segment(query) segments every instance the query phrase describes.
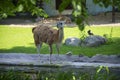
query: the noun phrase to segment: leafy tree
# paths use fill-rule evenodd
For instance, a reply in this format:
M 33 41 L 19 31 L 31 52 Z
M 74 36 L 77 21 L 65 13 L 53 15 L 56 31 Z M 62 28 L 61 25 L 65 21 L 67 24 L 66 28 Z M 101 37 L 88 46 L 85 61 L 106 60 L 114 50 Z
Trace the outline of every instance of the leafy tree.
M 93 0 L 94 2 L 94 3 L 98 4 L 103 7 L 108 8 L 106 7 L 112 6 L 112 22 L 115 22 L 115 10 L 117 7 L 120 11 L 120 0 Z
M 73 18 L 74 16 L 74 21 L 78 26 L 81 31 L 83 31 L 85 27 L 85 24 L 88 22 L 86 20 L 88 16 L 85 5 L 85 3 L 86 5 L 85 0 L 62 0 L 62 2 L 59 7 L 59 11 L 60 13 L 63 12 L 68 5 L 71 4 L 73 8 L 72 12 Z
M 30 12 L 32 16 L 33 15 L 42 16 L 47 17 L 47 15 L 42 8 L 37 7 L 36 4 L 37 1 L 41 1 L 39 0 L 0 0 L 0 19 L 3 18 L 7 18 L 9 16 L 14 16 L 16 12 Z M 60 13 L 65 10 L 66 7 L 70 4 L 72 4 L 73 8 L 73 10 L 72 14 L 74 18 L 75 23 L 78 25 L 80 30 L 84 30 L 86 22 L 86 19 L 88 15 L 85 7 L 85 0 L 62 0 L 62 2 L 60 6 L 59 7 L 59 11 Z M 51 0 L 41 0 L 44 1 L 48 2 Z
M 0 20 L 1 18 L 5 18 L 9 15 L 13 15 L 12 16 L 15 14 L 12 14 L 16 12 L 15 7 L 11 1 L 9 0 L 0 0 Z
M 47 17 L 48 16 L 44 11 L 43 9 L 36 6 L 36 2 L 39 0 L 0 0 L 0 19 L 5 18 L 7 18 L 9 16 L 14 16 L 16 12 L 30 12 L 32 16 L 33 15 L 42 16 Z M 47 0 L 42 0 L 45 1 Z

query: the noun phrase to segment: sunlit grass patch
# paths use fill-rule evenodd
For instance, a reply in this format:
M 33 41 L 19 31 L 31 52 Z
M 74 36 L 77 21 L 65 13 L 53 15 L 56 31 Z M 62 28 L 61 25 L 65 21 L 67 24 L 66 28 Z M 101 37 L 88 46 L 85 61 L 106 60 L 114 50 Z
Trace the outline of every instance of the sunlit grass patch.
M 74 54 L 83 54 L 88 56 L 92 56 L 96 54 L 120 54 L 120 27 L 113 27 L 112 36 L 112 38 L 111 36 L 112 42 L 110 43 L 108 43 L 99 47 L 94 47 L 90 48 L 88 47 L 84 47 L 78 46 L 80 47 L 68 46 L 64 45 L 64 42 L 66 38 L 71 37 L 75 37 L 80 38 L 84 35 L 83 34 L 87 36 L 87 31 L 90 29 L 95 35 L 99 35 L 104 36 L 102 35 L 107 34 L 109 39 L 109 37 L 111 33 L 111 29 L 112 27 L 86 27 L 86 28 L 83 32 L 79 31 L 78 27 L 65 27 L 64 30 L 64 37 L 65 35 L 63 42 L 63 44 L 60 49 L 60 53 L 63 54 L 68 53 L 66 52 L 70 51 Z M 14 27 L 0 25 L 0 52 L 6 53 L 6 52 L 10 53 L 14 52 L 19 53 L 37 53 L 36 50 L 34 43 L 32 31 L 31 32 L 32 28 L 28 28 Z M 50 53 L 49 52 L 49 50 L 48 45 L 44 44 L 43 45 L 41 49 L 41 53 L 46 54 Z M 55 47 L 55 45 L 53 45 L 53 53 L 57 53 Z

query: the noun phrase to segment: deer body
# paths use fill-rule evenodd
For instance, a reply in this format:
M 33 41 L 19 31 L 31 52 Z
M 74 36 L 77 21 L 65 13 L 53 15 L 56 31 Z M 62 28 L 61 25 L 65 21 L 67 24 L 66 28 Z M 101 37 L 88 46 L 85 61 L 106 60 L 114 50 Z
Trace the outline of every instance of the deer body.
M 40 25 L 38 26 L 33 28 L 32 30 L 35 44 L 37 48 L 38 53 L 40 53 L 40 49 L 42 46 L 42 44 L 43 42 L 49 45 L 50 51 L 50 59 L 51 61 L 52 49 L 52 44 L 56 44 L 56 48 L 59 55 L 59 47 L 62 42 L 62 41 L 64 37 L 63 24 L 64 23 L 60 22 L 56 24 L 58 25 L 57 26 L 58 30 L 56 29 L 51 28 L 51 27 Z

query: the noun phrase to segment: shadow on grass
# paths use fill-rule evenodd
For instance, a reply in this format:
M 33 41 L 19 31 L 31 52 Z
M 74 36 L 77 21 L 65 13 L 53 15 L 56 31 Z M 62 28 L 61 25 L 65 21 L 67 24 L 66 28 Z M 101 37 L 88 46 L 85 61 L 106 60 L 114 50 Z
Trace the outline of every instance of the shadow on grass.
M 0 49 L 0 53 L 36 53 L 36 48 L 34 47 L 27 47 L 21 46 L 18 46 L 14 47 L 10 49 Z
M 14 47 L 9 49 L 3 48 L 5 49 L 0 49 L 0 53 L 26 53 L 31 54 L 35 53 L 36 55 L 37 51 L 35 46 L 28 47 L 22 46 L 16 46 Z M 40 53 L 48 54 L 49 52 L 49 47 L 45 45 L 43 46 L 42 47 Z M 33 44 L 32 42 L 31 44 Z
M 63 54 L 64 54 L 69 51 L 73 52 L 74 54 L 78 54 L 78 55 L 82 53 L 83 54 L 88 56 L 92 56 L 98 54 L 108 54 L 106 55 L 115 54 L 120 54 L 120 44 L 119 46 L 120 42 L 120 38 L 118 37 L 116 38 L 112 38 L 112 42 L 109 42 L 101 46 L 97 47 L 91 47 L 93 48 L 87 47 L 78 47 L 70 46 L 62 45 L 60 48 L 60 53 Z M 36 55 L 37 51 L 35 46 L 32 45 L 35 43 L 30 43 L 31 46 L 28 47 L 24 46 L 16 46 L 12 48 L 8 49 L 7 48 L 1 49 L 0 48 L 0 53 L 29 53 L 30 54 L 35 53 Z M 45 54 L 49 54 L 49 46 L 45 44 L 45 45 L 42 46 L 40 53 Z M 57 53 L 55 46 L 54 44 L 53 47 L 53 54 Z

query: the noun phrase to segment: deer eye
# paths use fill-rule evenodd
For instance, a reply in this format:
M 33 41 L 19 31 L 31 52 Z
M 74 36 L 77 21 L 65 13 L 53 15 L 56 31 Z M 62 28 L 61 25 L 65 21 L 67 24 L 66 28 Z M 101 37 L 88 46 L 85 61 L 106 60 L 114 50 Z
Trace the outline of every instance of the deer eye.
M 62 23 L 59 24 L 62 25 Z

